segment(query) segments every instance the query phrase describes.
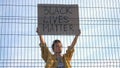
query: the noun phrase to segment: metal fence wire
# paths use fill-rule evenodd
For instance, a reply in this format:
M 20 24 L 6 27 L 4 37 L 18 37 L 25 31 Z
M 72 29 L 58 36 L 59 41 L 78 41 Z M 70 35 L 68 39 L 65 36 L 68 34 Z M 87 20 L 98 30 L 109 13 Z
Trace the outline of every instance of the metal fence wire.
M 41 57 L 41 53 L 40 49 L 39 44 L 40 43 L 39 38 L 36 32 L 37 24 L 37 4 L 78 4 L 79 8 L 79 25 L 82 33 L 79 37 L 77 43 L 75 47 L 75 51 L 72 58 L 71 62 L 72 68 L 120 68 L 120 0 L 0 0 L 0 68 L 43 68 L 45 67 L 45 63 L 43 59 Z M 48 46 L 50 51 L 53 53 L 51 47 L 53 40 L 58 39 L 60 39 L 63 45 L 63 49 L 62 54 L 66 53 L 67 45 L 68 47 L 71 43 L 74 37 L 73 35 L 44 35 L 44 37 Z

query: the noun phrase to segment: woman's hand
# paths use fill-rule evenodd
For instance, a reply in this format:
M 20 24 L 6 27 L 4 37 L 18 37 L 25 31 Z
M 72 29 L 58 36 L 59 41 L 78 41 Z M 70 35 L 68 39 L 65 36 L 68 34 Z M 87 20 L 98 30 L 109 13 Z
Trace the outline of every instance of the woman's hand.
M 77 34 L 76 35 L 76 36 L 80 36 L 81 34 L 81 30 L 79 29 Z
M 38 26 L 36 31 L 39 36 L 40 40 L 41 43 L 44 44 L 45 44 L 45 41 L 42 35 L 38 34 L 40 33 L 40 27 L 39 29 Z
M 36 31 L 39 36 L 40 31 L 41 30 L 37 27 Z

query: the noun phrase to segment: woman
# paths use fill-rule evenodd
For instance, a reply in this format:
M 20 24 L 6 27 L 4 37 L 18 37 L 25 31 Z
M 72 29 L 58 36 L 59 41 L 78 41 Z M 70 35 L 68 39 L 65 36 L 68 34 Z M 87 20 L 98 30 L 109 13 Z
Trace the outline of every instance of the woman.
M 72 43 L 68 48 L 69 49 L 67 49 L 65 54 L 62 55 L 64 56 L 61 55 L 62 49 L 62 44 L 60 40 L 54 40 L 52 46 L 52 47 L 54 54 L 51 54 L 51 53 L 48 48 L 44 39 L 42 35 L 39 35 L 40 41 L 41 42 L 40 45 L 41 49 L 42 57 L 45 62 L 46 63 L 45 68 L 71 68 L 70 62 L 74 51 L 74 47 L 77 41 L 78 37 L 81 33 L 80 29 L 79 32 L 75 37 Z M 37 33 L 39 33 L 38 30 L 39 32 L 39 28 L 37 28 Z

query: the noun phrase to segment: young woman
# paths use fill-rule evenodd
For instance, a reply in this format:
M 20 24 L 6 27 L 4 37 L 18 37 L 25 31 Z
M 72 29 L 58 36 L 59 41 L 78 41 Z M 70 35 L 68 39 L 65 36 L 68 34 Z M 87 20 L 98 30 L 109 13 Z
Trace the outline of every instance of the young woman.
M 71 45 L 67 47 L 69 48 L 67 49 L 65 54 L 62 55 L 64 56 L 61 55 L 62 49 L 62 44 L 60 40 L 54 40 L 52 45 L 52 49 L 54 53 L 55 54 L 51 54 L 51 53 L 48 48 L 44 39 L 42 35 L 39 35 L 40 40 L 40 44 L 42 57 L 45 62 L 46 63 L 45 68 L 71 68 L 70 62 L 74 51 L 74 47 L 77 41 L 78 37 L 81 33 L 80 29 L 79 32 L 75 37 Z M 39 32 L 39 28 L 38 27 L 36 32 L 38 33 L 39 33 L 38 30 Z

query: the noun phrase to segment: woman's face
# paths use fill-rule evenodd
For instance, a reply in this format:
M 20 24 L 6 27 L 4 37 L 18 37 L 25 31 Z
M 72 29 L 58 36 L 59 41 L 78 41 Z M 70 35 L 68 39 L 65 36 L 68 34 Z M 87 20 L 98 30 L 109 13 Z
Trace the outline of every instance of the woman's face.
M 61 53 L 62 51 L 62 44 L 59 42 L 58 42 L 54 44 L 54 52 L 57 53 Z

